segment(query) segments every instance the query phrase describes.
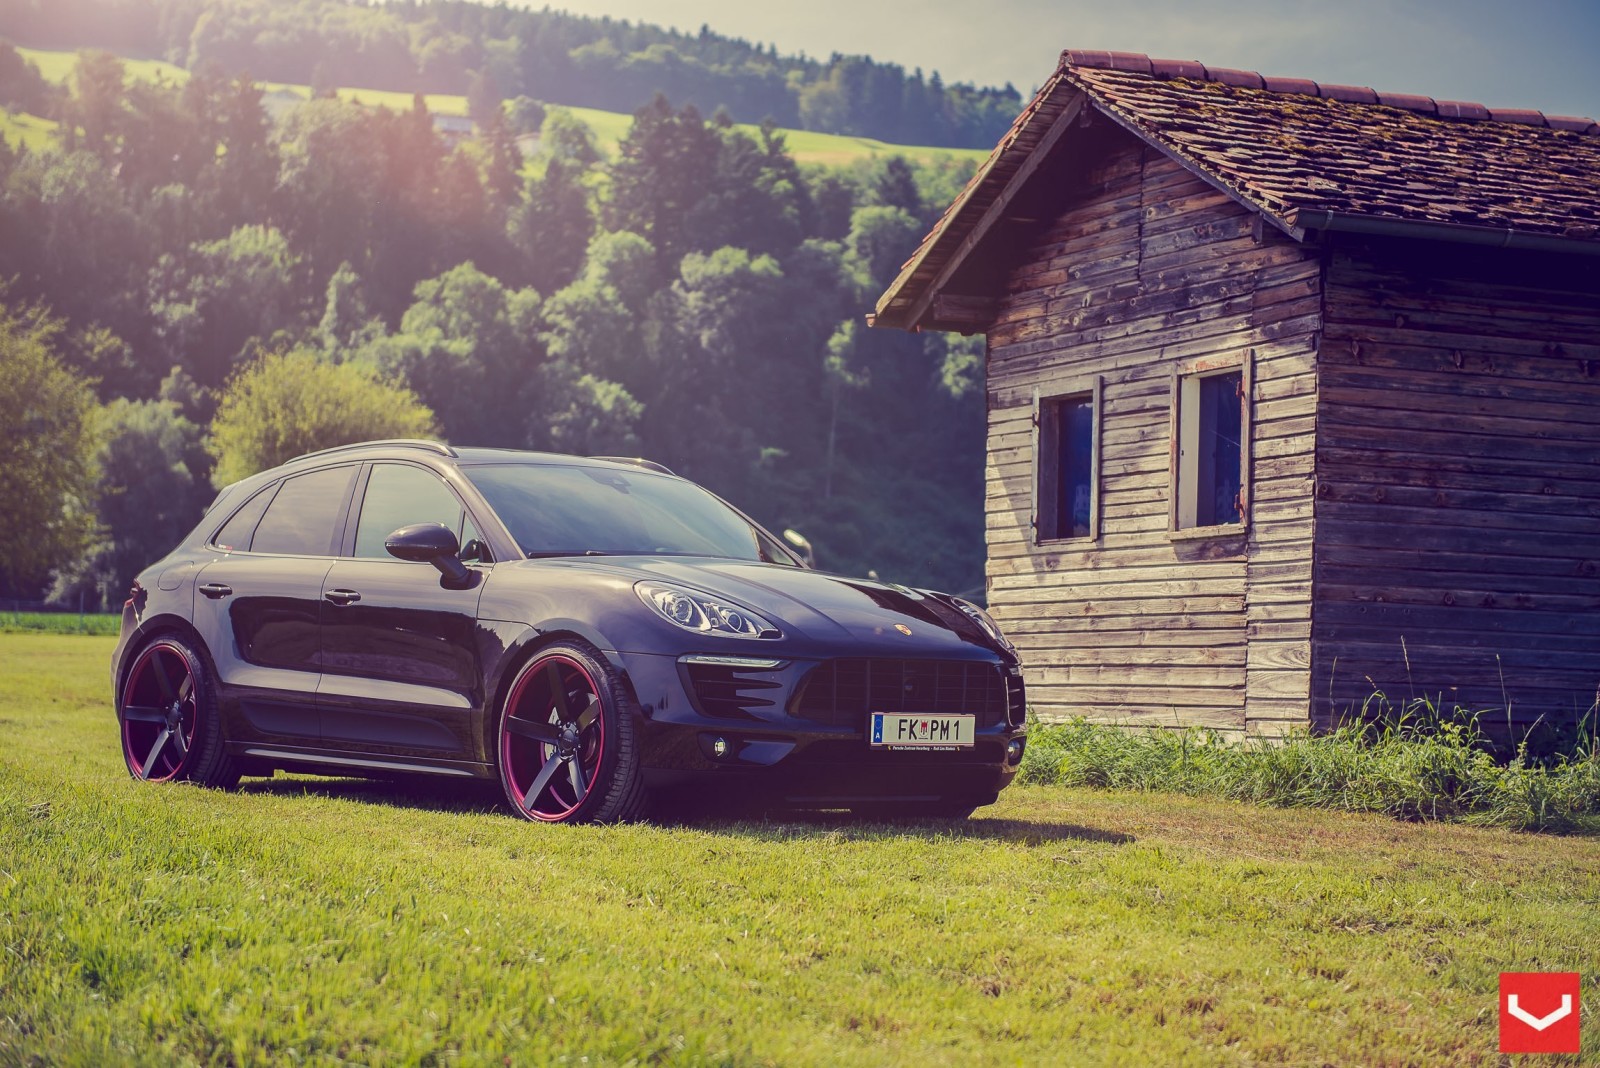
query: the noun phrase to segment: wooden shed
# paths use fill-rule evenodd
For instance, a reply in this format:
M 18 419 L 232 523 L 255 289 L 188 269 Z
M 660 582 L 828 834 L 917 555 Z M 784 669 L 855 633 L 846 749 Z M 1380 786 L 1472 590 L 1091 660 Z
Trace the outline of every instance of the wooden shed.
M 990 609 L 1023 652 L 1032 702 L 1042 715 L 1269 732 L 1341 719 L 1378 691 L 1397 705 L 1419 696 L 1492 713 L 1492 724 L 1579 721 L 1600 694 L 1600 127 L 1593 122 L 1121 54 L 1071 51 L 877 303 L 873 326 L 987 334 L 987 578 Z

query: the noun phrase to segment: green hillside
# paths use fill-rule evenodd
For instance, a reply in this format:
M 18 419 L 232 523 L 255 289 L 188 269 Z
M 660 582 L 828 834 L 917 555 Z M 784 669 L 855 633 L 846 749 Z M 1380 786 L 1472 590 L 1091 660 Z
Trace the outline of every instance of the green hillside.
M 988 153 L 984 150 L 895 145 L 869 138 L 826 134 L 803 130 L 783 129 L 791 155 L 800 163 L 844 167 L 862 159 L 898 154 L 923 162 L 956 159 L 982 161 Z M 603 150 L 610 153 L 625 134 L 633 118 L 629 114 L 571 106 L 564 109 L 590 127 Z M 24 143 L 35 149 L 47 144 L 56 124 L 34 116 L 0 114 L 0 133 L 12 145 Z M 63 84 L 71 77 L 78 59 L 75 52 L 18 48 L 18 52 L 37 66 L 44 77 L 53 84 Z M 129 77 L 148 80 L 164 79 L 180 84 L 188 78 L 188 70 L 159 60 L 124 59 Z M 339 95 L 362 104 L 401 110 L 412 107 L 412 94 L 383 90 L 344 87 Z M 467 115 L 467 100 L 463 95 L 429 94 L 424 98 L 431 113 L 446 115 Z M 284 91 L 309 99 L 310 89 L 306 86 L 263 81 L 262 86 L 268 92 Z M 741 123 L 738 128 L 754 133 L 757 127 Z

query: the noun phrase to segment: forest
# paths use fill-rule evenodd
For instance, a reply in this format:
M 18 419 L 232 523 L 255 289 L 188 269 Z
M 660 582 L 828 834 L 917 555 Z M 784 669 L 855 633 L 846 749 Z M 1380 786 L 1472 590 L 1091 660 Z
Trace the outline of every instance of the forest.
M 429 433 L 460 443 L 653 458 L 727 497 L 773 529 L 802 531 L 825 569 L 965 592 L 982 589 L 982 340 L 864 329 L 863 314 L 971 172 L 971 163 L 912 164 L 896 156 L 839 170 L 797 165 L 770 123 L 754 135 L 657 93 L 640 107 L 616 152 L 602 152 L 588 128 L 557 107 L 544 108 L 535 148 L 524 159 L 505 107 L 481 108 L 475 134 L 453 143 L 437 132 L 419 94 L 410 110 L 367 108 L 325 94 L 270 118 L 259 83 L 207 63 L 181 85 L 132 79 L 115 55 L 86 50 L 68 89 L 47 84 L 10 45 L 0 45 L 0 104 L 57 117 L 61 133 L 49 151 L 0 147 L 0 446 L 8 451 L 0 487 L 11 521 L 0 530 L 0 596 L 117 606 L 136 572 L 168 551 L 226 482 L 311 448 L 367 437 Z
M 858 55 L 835 54 L 824 60 L 777 54 L 775 47 L 722 36 L 705 27 L 691 35 L 625 21 L 461 0 L 392 0 L 383 4 L 343 0 L 0 0 L 0 32 L 22 45 L 45 48 L 99 47 L 123 56 L 162 58 L 195 71 L 209 62 L 259 79 L 329 88 L 341 86 L 457 94 L 481 91 L 563 105 L 631 112 L 658 91 L 709 116 L 722 108 L 738 122 L 870 137 L 901 144 L 988 149 L 1006 131 L 1022 105 L 1017 90 L 944 83 L 939 76 Z

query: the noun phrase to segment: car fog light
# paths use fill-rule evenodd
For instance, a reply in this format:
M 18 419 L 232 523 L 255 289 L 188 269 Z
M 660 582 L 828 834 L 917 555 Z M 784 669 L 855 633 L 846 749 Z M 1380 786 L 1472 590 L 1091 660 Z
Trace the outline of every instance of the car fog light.
M 1022 757 L 1025 747 L 1025 743 L 1023 739 L 1018 738 L 1010 740 L 1007 744 L 1006 754 L 1008 763 L 1013 764 L 1019 763 Z
M 717 737 L 711 743 L 711 750 L 713 755 L 719 759 L 724 757 L 728 754 L 729 746 L 727 740 L 721 737 Z

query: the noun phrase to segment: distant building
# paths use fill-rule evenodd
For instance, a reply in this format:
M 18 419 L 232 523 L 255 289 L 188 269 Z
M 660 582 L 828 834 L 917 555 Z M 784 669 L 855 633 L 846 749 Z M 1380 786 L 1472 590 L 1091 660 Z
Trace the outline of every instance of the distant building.
M 431 113 L 432 125 L 435 132 L 449 145 L 453 146 L 473 135 L 475 128 L 473 121 L 466 116 Z
M 987 577 L 990 608 L 1024 653 L 1030 696 L 1041 713 L 1156 725 L 1195 724 L 1262 732 L 1331 722 L 1380 689 L 1397 703 L 1423 693 L 1518 721 L 1576 722 L 1600 697 L 1600 127 L 1593 122 L 1121 54 L 1071 51 L 879 300 L 873 325 L 987 334 Z

